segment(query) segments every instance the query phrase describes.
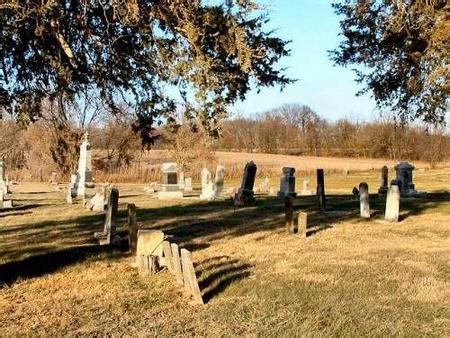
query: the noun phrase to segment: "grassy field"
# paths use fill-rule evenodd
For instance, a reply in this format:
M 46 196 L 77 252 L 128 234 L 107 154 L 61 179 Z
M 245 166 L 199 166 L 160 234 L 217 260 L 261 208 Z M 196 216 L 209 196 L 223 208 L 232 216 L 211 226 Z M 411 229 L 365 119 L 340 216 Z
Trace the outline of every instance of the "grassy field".
M 91 335 L 100 334 L 123 335 L 242 335 L 297 336 L 348 335 L 354 336 L 415 335 L 449 336 L 450 326 L 450 193 L 450 168 L 415 172 L 416 189 L 430 192 L 426 198 L 401 200 L 401 222 L 393 225 L 382 221 L 384 201 L 372 194 L 371 203 L 373 216 L 369 222 L 358 218 L 359 202 L 348 195 L 362 180 L 369 183 L 371 194 L 376 193 L 379 171 L 326 175 L 329 212 L 318 213 L 314 197 L 301 197 L 295 200 L 296 211 L 307 210 L 310 220 L 308 237 L 304 239 L 284 232 L 282 203 L 272 196 L 258 196 L 255 206 L 235 210 L 229 201 L 202 202 L 197 199 L 187 199 L 180 201 L 158 201 L 142 193 L 143 185 L 135 184 L 118 185 L 121 194 L 119 213 L 120 230 L 126 230 L 126 203 L 135 203 L 141 227 L 162 230 L 181 246 L 191 250 L 206 306 L 193 305 L 167 271 L 141 278 L 132 266 L 134 259 L 124 250 L 96 246 L 92 233 L 102 229 L 103 214 L 84 210 L 80 204 L 66 205 L 63 192 L 55 192 L 46 184 L 23 184 L 11 186 L 18 205 L 14 210 L 0 212 L 0 335 L 59 335 L 68 334 Z M 297 177 L 297 185 L 300 189 L 303 177 Z M 278 178 L 272 177 L 272 185 L 277 186 Z M 228 185 L 238 186 L 239 182 L 231 181 Z M 312 190 L 315 181 L 310 177 Z

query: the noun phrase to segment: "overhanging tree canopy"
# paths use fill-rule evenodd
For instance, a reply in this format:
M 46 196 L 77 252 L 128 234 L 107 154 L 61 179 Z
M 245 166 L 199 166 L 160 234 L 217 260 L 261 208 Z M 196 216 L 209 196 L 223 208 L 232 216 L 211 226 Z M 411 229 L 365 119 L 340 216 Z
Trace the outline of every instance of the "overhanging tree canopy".
M 389 107 L 399 114 L 402 120 L 418 118 L 428 122 L 443 122 L 445 117 L 450 88 L 450 70 L 449 66 L 450 50 L 450 7 L 447 0 L 345 0 L 333 5 L 337 14 L 343 16 L 341 23 L 341 33 L 344 38 L 338 48 L 330 54 L 337 64 L 345 66 L 353 64 L 363 66 L 356 71 L 358 82 L 365 83 L 365 88 L 360 92 L 371 92 L 380 107 Z
M 25 121 L 32 121 L 39 116 L 40 104 L 44 97 L 54 98 L 63 95 L 67 99 L 75 99 L 79 93 L 91 90 L 99 91 L 102 99 L 112 111 L 116 110 L 119 104 L 126 102 L 133 107 L 138 118 L 137 128 L 146 141 L 152 141 L 152 125 L 158 117 L 170 115 L 175 109 L 174 96 L 164 89 L 166 85 L 178 87 L 183 97 L 192 92 L 195 98 L 193 107 L 196 114 L 210 130 L 216 131 L 219 119 L 225 115 L 227 106 L 244 97 L 253 83 L 259 86 L 285 85 L 291 82 L 276 65 L 280 58 L 287 55 L 286 42 L 263 30 L 267 19 L 258 6 L 252 0 L 228 0 L 221 4 L 206 4 L 200 0 L 185 1 L 177 0 L 5 0 L 0 5 L 0 60 L 1 104 Z

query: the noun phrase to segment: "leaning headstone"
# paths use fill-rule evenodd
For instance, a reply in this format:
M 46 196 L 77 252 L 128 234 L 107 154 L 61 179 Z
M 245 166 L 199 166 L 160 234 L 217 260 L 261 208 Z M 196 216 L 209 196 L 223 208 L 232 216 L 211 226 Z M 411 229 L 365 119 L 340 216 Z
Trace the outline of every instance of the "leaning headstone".
M 161 187 L 161 191 L 158 192 L 158 199 L 183 199 L 183 192 L 184 191 L 180 190 L 178 173 L 178 168 L 177 164 L 173 162 L 163 163 L 161 167 L 162 176 Z
M 256 176 L 257 166 L 253 161 L 249 161 L 246 165 L 244 169 L 244 173 L 242 181 L 241 186 L 237 192 L 234 197 L 234 206 L 243 206 L 248 205 L 254 203 L 254 192 L 253 190 Z
M 219 165 L 218 167 L 217 165 L 216 171 L 214 185 L 214 198 L 217 199 L 221 198 L 222 196 L 223 189 L 224 185 L 224 177 L 225 169 L 224 167 Z
M 295 178 L 294 174 L 295 172 L 295 168 L 287 167 L 283 167 L 282 171 L 282 175 L 280 179 L 280 189 L 277 195 L 278 195 L 279 198 L 283 198 L 288 196 L 292 197 L 296 197 L 297 195 L 295 191 Z
M 199 304 L 204 304 L 201 293 L 198 283 L 195 271 L 190 252 L 185 249 L 181 249 L 181 260 L 183 273 L 184 283 L 185 287 L 192 296 L 194 301 Z
M 389 171 L 387 166 L 383 166 L 381 170 L 380 185 L 378 192 L 378 194 L 382 195 L 386 195 L 388 188 L 388 177 Z
M 91 148 L 88 137 L 89 137 L 88 131 L 84 135 L 83 141 L 80 146 L 80 153 L 79 158 L 78 169 L 76 179 L 76 196 L 81 198 L 85 195 L 86 187 L 92 188 L 94 185 L 92 177 L 91 156 Z
M 400 191 L 398 186 L 393 184 L 388 190 L 387 195 L 386 201 L 385 220 L 391 222 L 398 222 L 399 218 L 400 198 Z
M 205 200 L 212 200 L 214 197 L 214 184 L 212 181 L 210 172 L 206 167 L 202 169 L 201 174 L 201 192 L 200 199 Z
M 109 192 L 107 208 L 105 218 L 104 224 L 104 228 L 103 232 L 98 232 L 94 234 L 94 237 L 98 239 L 100 244 L 103 245 L 112 244 L 113 240 L 116 233 L 116 219 L 118 207 L 119 193 L 118 189 L 112 187 Z
M 324 176 L 324 170 L 322 169 L 317 169 L 317 186 L 316 195 L 318 200 L 319 208 L 321 211 L 325 211 L 326 209 L 325 187 Z
M 86 208 L 87 208 L 93 211 L 100 212 L 105 210 L 105 207 L 107 203 L 107 188 L 106 186 L 102 186 L 100 190 L 96 191 L 96 193 L 86 204 Z
M 370 210 L 369 197 L 368 184 L 365 182 L 363 182 L 359 184 L 359 188 L 360 208 L 360 213 L 361 217 L 366 218 L 370 218 Z

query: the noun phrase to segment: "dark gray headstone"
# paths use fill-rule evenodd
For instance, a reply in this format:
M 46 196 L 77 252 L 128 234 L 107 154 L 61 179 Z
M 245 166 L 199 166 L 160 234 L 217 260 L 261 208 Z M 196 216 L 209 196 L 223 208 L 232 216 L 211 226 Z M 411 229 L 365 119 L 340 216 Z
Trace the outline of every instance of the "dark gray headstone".
M 317 169 L 317 187 L 316 194 L 318 199 L 319 207 L 320 211 L 325 211 L 326 209 L 325 189 L 324 176 L 324 170 L 322 169 Z
M 387 193 L 388 187 L 388 173 L 389 171 L 387 166 L 383 166 L 381 170 L 380 186 L 378 192 L 380 195 L 384 195 Z

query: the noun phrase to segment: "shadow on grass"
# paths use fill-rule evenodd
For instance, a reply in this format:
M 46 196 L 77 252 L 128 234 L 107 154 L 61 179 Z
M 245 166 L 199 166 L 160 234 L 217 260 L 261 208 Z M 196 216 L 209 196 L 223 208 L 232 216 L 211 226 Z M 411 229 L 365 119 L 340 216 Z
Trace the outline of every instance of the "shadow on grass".
M 205 249 L 216 239 L 230 239 L 247 234 L 268 230 L 279 231 L 284 229 L 284 201 L 273 197 L 264 197 L 260 196 L 254 206 L 235 209 L 230 200 L 167 206 L 159 208 L 137 208 L 137 221 L 144 223 L 146 228 L 163 230 L 166 234 L 174 236 L 175 241 L 181 246 L 193 251 Z M 55 271 L 64 266 L 76 263 L 98 253 L 103 249 L 95 245 L 79 246 L 94 243 L 93 232 L 103 230 L 103 214 L 94 214 L 64 220 L 29 223 L 5 227 L 0 227 L 0 254 L 7 259 L 7 263 L 0 266 L 0 282 L 13 281 L 20 277 L 25 278 Z M 327 200 L 327 212 L 323 213 L 317 210 L 317 201 L 315 196 L 302 196 L 295 199 L 294 204 L 295 212 L 304 211 L 308 212 L 308 235 L 312 236 L 328 229 L 335 223 L 347 220 L 359 220 L 359 201 L 354 199 L 353 195 L 328 195 Z M 205 299 L 211 298 L 234 281 L 248 276 L 250 265 L 238 262 L 228 262 L 226 258 L 218 261 L 220 266 L 213 267 L 218 272 L 210 272 L 211 277 L 202 282 L 205 289 Z M 417 215 L 436 208 L 442 209 L 441 204 L 450 202 L 450 193 L 430 194 L 422 198 L 401 200 L 403 219 L 413 215 Z M 371 208 L 378 217 L 383 217 L 385 199 L 371 196 Z M 122 203 L 118 215 L 118 231 L 126 231 L 126 205 Z M 66 249 L 55 250 L 60 242 Z M 444 210 L 450 210 L 450 205 L 444 206 Z M 217 285 L 213 289 L 209 290 L 212 284 Z M 27 255 L 31 256 L 23 259 Z
M 117 250 L 113 247 L 94 245 L 73 247 L 31 256 L 17 261 L 10 262 L 0 265 L 0 284 L 9 284 L 13 283 L 19 279 L 38 277 L 48 273 L 52 273 L 66 266 L 81 262 L 86 260 L 101 253 L 112 253 Z
M 243 263 L 236 259 L 232 259 L 227 256 L 218 256 L 207 259 L 195 265 L 198 272 L 198 278 L 200 290 L 202 291 L 202 297 L 205 303 L 207 303 L 214 297 L 221 293 L 233 283 L 248 277 L 250 274 L 251 265 Z

